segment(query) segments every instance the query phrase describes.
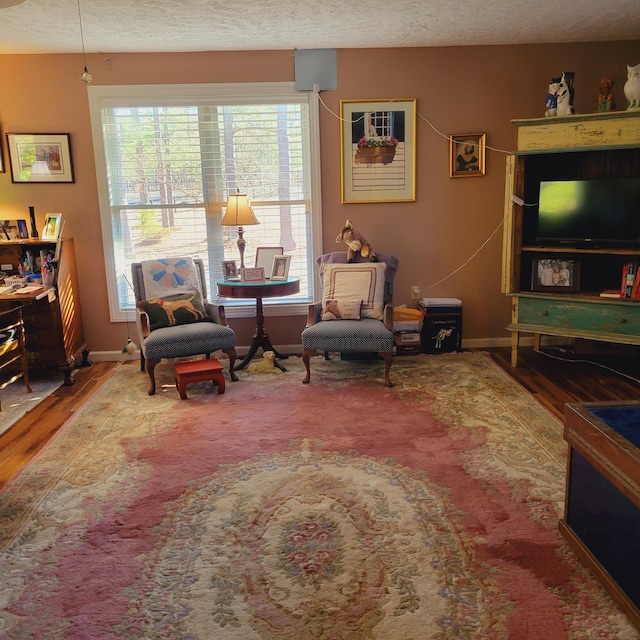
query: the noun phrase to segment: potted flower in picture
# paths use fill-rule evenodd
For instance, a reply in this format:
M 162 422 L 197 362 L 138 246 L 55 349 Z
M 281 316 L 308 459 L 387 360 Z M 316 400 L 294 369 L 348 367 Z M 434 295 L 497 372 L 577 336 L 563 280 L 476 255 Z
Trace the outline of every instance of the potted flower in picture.
M 381 164 L 385 165 L 389 164 L 393 161 L 398 143 L 397 139 L 391 136 L 364 136 L 357 142 L 357 149 L 354 161 L 355 164 Z

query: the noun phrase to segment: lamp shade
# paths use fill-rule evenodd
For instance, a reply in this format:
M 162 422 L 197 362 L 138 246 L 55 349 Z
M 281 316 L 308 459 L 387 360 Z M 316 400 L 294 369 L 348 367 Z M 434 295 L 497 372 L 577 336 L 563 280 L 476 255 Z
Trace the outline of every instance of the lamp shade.
M 229 226 L 246 226 L 260 224 L 255 215 L 246 194 L 242 194 L 238 192 L 229 196 L 225 213 L 220 225 Z

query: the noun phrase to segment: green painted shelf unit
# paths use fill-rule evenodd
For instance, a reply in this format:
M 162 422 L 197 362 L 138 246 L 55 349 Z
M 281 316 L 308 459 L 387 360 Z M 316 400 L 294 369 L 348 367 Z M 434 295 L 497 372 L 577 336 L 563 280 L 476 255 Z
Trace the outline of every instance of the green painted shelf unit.
M 517 366 L 519 340 L 522 333 L 534 334 L 534 347 L 539 348 L 542 334 L 636 345 L 640 345 L 640 300 L 601 297 L 602 291 L 620 288 L 623 267 L 630 261 L 640 261 L 640 248 L 594 248 L 544 247 L 535 242 L 535 216 L 528 215 L 526 203 L 538 202 L 539 186 L 542 181 L 640 177 L 640 111 L 626 111 L 589 115 L 512 121 L 518 128 L 518 147 L 516 152 L 507 157 L 501 290 L 512 299 L 512 319 L 507 328 L 511 333 L 511 365 Z M 533 291 L 533 268 L 539 258 L 550 255 L 575 261 L 580 267 L 579 290 L 568 293 Z

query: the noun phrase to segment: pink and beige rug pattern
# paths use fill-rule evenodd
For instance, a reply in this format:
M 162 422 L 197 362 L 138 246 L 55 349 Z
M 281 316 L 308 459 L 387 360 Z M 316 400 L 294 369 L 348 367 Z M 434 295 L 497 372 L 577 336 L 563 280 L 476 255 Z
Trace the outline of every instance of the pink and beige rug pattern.
M 121 366 L 40 456 L 0 494 L 0 637 L 6 638 L 244 640 L 361 640 L 572 639 L 631 640 L 639 635 L 556 531 L 564 500 L 565 445 L 560 422 L 481 353 L 397 358 L 392 370 L 395 387 L 385 388 L 382 363 L 316 359 L 311 385 L 302 385 L 303 367 L 299 358 L 288 359 L 286 374 L 251 375 L 243 372 L 221 397 L 208 382 L 187 387 L 188 401 L 179 400 L 168 364 L 157 367 L 158 381 L 166 385 L 155 397 L 146 396 L 147 378 L 135 365 Z

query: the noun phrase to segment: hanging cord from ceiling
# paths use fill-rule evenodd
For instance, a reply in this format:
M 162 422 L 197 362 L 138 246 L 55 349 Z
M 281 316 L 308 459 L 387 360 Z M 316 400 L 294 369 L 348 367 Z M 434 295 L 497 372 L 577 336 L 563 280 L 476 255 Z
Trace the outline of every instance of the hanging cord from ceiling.
M 88 71 L 86 61 L 86 57 L 82 19 L 80 3 L 80 0 L 77 0 L 79 22 L 81 38 L 82 48 L 83 57 L 84 69 L 81 75 L 81 79 L 88 84 L 93 80 L 92 75 Z

